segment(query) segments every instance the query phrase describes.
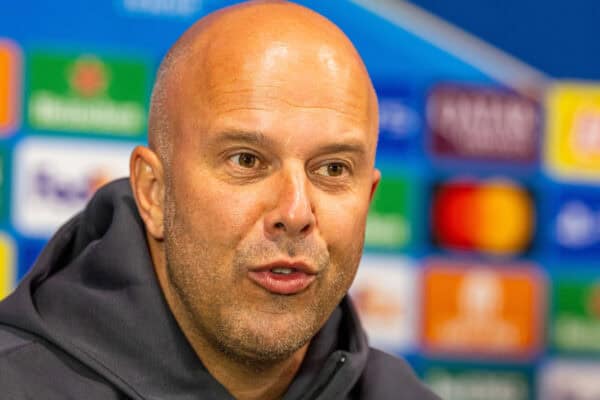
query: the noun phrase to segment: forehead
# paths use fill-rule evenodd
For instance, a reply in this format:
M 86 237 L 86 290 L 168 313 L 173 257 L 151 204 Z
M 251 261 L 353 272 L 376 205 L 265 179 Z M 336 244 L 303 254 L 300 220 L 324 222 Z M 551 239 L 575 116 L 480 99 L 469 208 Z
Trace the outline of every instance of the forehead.
M 377 126 L 377 109 L 370 81 L 362 63 L 349 43 L 338 40 L 325 40 L 310 32 L 299 38 L 287 32 L 275 38 L 259 31 L 255 37 L 236 36 L 231 34 L 203 37 L 191 47 L 189 56 L 178 73 L 180 77 L 175 100 L 178 104 L 173 109 L 180 128 L 179 136 L 191 132 L 195 135 L 209 134 L 218 125 L 234 124 L 226 128 L 239 129 L 235 124 L 245 123 L 249 128 L 269 133 L 273 127 L 258 126 L 267 121 L 281 125 L 283 120 L 294 124 L 299 128 L 314 129 L 317 124 L 327 130 L 362 132 L 365 136 L 366 141 L 376 142 Z M 284 130 L 282 126 L 277 126 L 279 131 Z

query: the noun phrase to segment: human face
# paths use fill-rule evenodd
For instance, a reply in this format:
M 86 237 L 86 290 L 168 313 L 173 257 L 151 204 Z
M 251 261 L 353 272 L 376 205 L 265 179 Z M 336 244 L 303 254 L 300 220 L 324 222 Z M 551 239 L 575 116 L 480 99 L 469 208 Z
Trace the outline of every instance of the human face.
M 369 82 L 356 63 L 340 63 L 336 52 L 325 47 L 318 49 L 318 57 L 308 56 L 299 49 L 275 44 L 256 55 L 233 59 L 234 55 L 223 56 L 227 64 L 216 63 L 201 75 L 206 77 L 203 83 L 182 89 L 183 101 L 176 126 L 180 130 L 168 176 L 165 200 L 165 249 L 169 286 L 190 317 L 197 335 L 208 344 L 238 358 L 264 361 L 283 359 L 305 345 L 324 323 L 351 285 L 362 252 L 366 216 L 371 196 L 379 178 L 373 164 L 376 141 L 376 113 Z

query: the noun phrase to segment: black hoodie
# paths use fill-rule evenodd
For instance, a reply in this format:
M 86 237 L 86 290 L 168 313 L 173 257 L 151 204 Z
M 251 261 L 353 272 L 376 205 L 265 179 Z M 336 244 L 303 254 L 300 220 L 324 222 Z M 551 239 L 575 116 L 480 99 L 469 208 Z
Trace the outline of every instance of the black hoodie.
M 74 217 L 56 233 L 16 291 L 0 303 L 0 399 L 18 400 L 27 399 L 158 399 L 190 400 L 232 398 L 225 388 L 210 375 L 189 344 L 171 314 L 156 280 L 146 242 L 143 224 L 137 212 L 128 181 L 123 179 L 106 186 L 97 193 L 83 212 Z M 311 343 L 300 370 L 283 399 L 438 399 L 419 383 L 410 369 L 403 361 L 370 348 L 350 301 L 344 299 Z

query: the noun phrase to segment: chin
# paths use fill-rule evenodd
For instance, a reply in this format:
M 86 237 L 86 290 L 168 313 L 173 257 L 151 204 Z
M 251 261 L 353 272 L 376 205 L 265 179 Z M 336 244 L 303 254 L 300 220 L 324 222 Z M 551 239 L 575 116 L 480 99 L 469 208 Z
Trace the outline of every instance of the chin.
M 319 328 L 319 324 L 312 317 L 313 323 L 307 322 L 312 318 L 302 318 L 300 312 L 294 315 L 284 314 L 252 315 L 251 319 L 245 321 L 238 319 L 236 326 L 231 326 L 228 333 L 223 332 L 217 339 L 220 343 L 220 347 L 229 355 L 244 362 L 261 363 L 271 363 L 287 359 L 309 342 Z

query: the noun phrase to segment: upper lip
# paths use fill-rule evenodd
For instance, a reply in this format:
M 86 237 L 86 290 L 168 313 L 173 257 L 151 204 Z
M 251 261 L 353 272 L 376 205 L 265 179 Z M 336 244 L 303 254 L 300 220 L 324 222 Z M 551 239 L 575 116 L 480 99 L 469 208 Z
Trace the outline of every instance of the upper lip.
M 298 260 L 277 260 L 267 263 L 252 267 L 250 269 L 251 272 L 258 272 L 263 271 L 270 270 L 274 268 L 289 268 L 297 270 L 306 274 L 313 275 L 317 274 L 318 270 L 312 265 L 304 261 Z

